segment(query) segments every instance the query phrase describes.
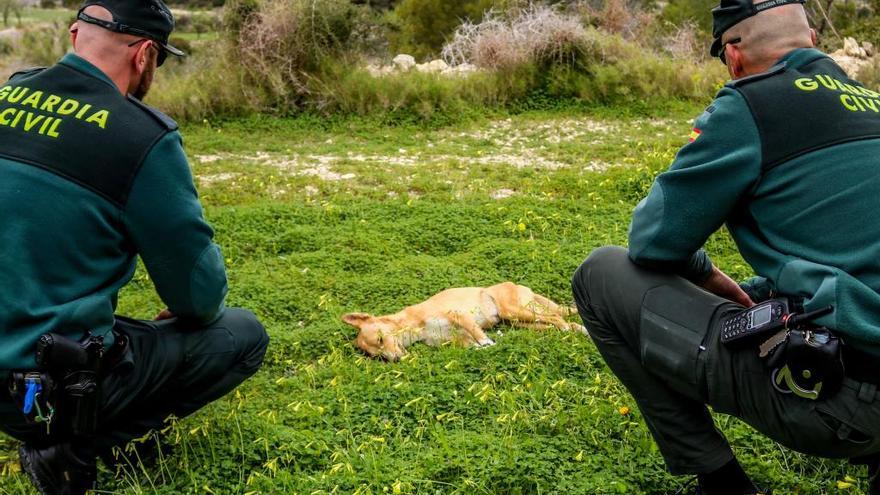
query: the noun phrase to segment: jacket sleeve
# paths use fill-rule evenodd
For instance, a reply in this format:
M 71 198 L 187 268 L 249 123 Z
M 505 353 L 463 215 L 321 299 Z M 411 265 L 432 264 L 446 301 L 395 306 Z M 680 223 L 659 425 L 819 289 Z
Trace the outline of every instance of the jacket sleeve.
M 219 246 L 213 242 L 213 231 L 204 218 L 188 163 L 182 147 L 182 141 L 178 132 L 172 132 L 161 139 L 148 154 L 134 182 L 124 212 L 123 220 L 138 253 L 141 257 L 161 299 L 176 316 L 207 323 L 222 315 L 227 288 L 227 281 L 223 258 Z
M 690 143 L 681 149 L 669 170 L 659 175 L 652 186 L 647 197 L 636 206 L 629 232 L 629 251 L 632 261 L 644 267 L 673 272 L 699 283 L 711 274 L 712 264 L 702 247 L 711 234 L 718 230 L 734 211 L 738 201 L 751 189 L 760 177 L 761 167 L 761 142 L 756 123 L 742 95 L 734 89 L 726 87 L 719 94 L 716 100 L 696 121 Z

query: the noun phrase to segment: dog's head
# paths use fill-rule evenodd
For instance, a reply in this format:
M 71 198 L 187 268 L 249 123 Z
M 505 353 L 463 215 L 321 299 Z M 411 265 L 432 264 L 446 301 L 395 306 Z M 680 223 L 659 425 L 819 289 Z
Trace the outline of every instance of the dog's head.
M 355 345 L 371 357 L 381 357 L 390 361 L 397 361 L 406 354 L 405 348 L 401 346 L 396 336 L 400 330 L 395 323 L 385 318 L 377 317 L 363 313 L 352 313 L 343 315 L 342 320 L 353 327 L 358 328 L 359 332 L 355 340 Z

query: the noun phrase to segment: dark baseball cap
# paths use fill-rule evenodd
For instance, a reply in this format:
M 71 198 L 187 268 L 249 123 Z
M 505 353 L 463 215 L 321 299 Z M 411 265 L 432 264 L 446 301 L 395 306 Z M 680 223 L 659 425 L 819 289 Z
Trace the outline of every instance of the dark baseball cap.
M 142 37 L 155 42 L 166 52 L 179 57 L 185 56 L 184 52 L 168 44 L 169 37 L 174 28 L 174 18 L 170 10 L 162 0 L 85 0 L 81 6 L 77 16 L 78 21 L 96 25 L 112 31 Z M 113 21 L 98 19 L 85 13 L 85 9 L 91 6 L 98 6 L 106 9 L 113 15 Z
M 769 0 L 755 5 L 752 0 L 721 0 L 720 5 L 712 10 L 713 20 L 713 33 L 714 41 L 710 50 L 712 57 L 716 57 L 720 54 L 722 47 L 721 39 L 723 34 L 732 27 L 746 19 L 767 10 L 774 8 L 792 4 L 804 4 L 807 0 Z

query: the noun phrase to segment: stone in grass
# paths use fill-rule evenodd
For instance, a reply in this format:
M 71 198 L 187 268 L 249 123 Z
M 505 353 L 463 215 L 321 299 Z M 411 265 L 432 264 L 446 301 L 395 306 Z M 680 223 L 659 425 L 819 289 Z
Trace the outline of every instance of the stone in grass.
M 445 72 L 450 66 L 443 60 L 438 59 L 427 63 L 417 65 L 416 68 L 419 72 L 434 74 L 439 74 Z
M 404 71 L 408 71 L 415 67 L 416 63 L 415 59 L 410 55 L 404 54 L 400 54 L 393 58 L 393 64 L 397 70 Z
M 452 76 L 465 76 L 478 71 L 479 69 L 478 67 L 472 64 L 464 63 L 466 64 L 462 64 L 454 66 L 450 66 L 442 72 L 442 74 Z
M 845 55 L 856 58 L 864 59 L 870 56 L 867 52 L 867 47 L 860 46 L 858 42 L 854 38 L 848 37 L 844 39 L 844 46 L 843 50 Z

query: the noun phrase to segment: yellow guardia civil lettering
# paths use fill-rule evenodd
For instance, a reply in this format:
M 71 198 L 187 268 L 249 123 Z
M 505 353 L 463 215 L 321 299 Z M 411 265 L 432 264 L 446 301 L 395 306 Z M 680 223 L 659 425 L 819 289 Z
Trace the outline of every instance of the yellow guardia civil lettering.
M 95 108 L 90 104 L 85 104 L 73 98 L 65 98 L 52 94 L 46 94 L 42 91 L 34 91 L 26 87 L 7 85 L 0 88 L 0 103 L 13 104 L 17 106 L 0 107 L 0 127 L 8 127 L 21 130 L 25 132 L 35 132 L 41 135 L 54 138 L 60 137 L 59 129 L 64 121 L 61 117 L 70 117 L 98 127 L 102 129 L 106 129 L 111 116 L 110 110 Z M 26 107 L 43 113 L 38 113 L 15 107 Z
M 810 77 L 797 79 L 794 84 L 797 89 L 806 92 L 811 92 L 816 91 L 822 88 L 826 90 L 841 93 L 840 97 L 840 101 L 843 107 L 852 112 L 867 112 L 880 113 L 880 93 L 868 89 L 861 86 L 843 82 L 827 74 L 825 75 L 816 75 L 814 78 Z
M 819 84 L 814 80 L 810 78 L 802 78 L 795 81 L 795 84 L 797 88 L 803 91 L 814 91 L 819 88 Z

